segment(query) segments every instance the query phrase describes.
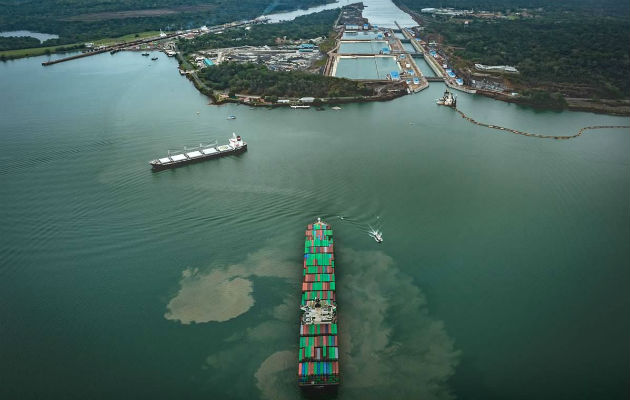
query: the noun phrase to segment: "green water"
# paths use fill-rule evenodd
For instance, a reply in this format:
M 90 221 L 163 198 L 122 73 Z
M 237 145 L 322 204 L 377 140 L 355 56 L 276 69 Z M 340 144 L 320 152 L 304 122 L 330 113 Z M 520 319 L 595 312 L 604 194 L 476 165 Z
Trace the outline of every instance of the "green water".
M 352 79 L 379 79 L 383 80 L 388 79 L 388 75 L 393 71 L 401 71 L 395 57 L 385 56 L 378 56 L 376 57 L 342 57 L 338 58 L 335 76 Z
M 217 398 L 300 398 L 296 385 L 297 322 L 304 228 L 319 215 L 335 226 L 343 381 L 339 399 L 393 398 L 436 399 L 628 399 L 630 216 L 630 136 L 627 130 L 594 131 L 570 141 L 543 140 L 497 132 L 467 123 L 452 110 L 434 105 L 444 86 L 435 83 L 422 93 L 383 103 L 344 105 L 340 111 L 250 109 L 244 106 L 212 106 L 177 72 L 175 61 L 163 56 L 155 63 L 136 53 L 103 54 L 43 69 L 40 57 L 0 64 L 0 181 L 0 399 Z M 628 124 L 628 118 L 581 113 L 542 112 L 459 93 L 459 108 L 477 120 L 544 133 L 571 134 L 584 125 Z M 147 161 L 172 149 L 214 139 L 224 141 L 235 130 L 250 144 L 247 154 L 151 174 Z M 385 241 L 379 246 L 360 229 L 381 216 Z
M 339 47 L 338 54 L 377 54 L 385 48 L 390 49 L 386 41 L 363 41 L 361 42 L 341 42 Z
M 383 40 L 383 34 L 379 32 L 371 31 L 344 31 L 342 36 L 342 40 L 375 40 L 379 38 Z
M 420 70 L 425 77 L 435 77 L 436 75 L 434 71 L 431 68 L 422 55 L 415 55 L 414 54 L 413 59 Z

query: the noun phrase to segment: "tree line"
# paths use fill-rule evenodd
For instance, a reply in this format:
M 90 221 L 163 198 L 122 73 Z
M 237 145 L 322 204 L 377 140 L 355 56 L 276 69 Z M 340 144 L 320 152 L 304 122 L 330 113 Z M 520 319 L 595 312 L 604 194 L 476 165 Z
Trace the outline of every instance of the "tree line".
M 566 16 L 562 19 L 548 17 L 540 18 L 524 18 L 516 20 L 473 20 L 466 25 L 446 19 L 437 19 L 429 23 L 431 31 L 443 35 L 448 45 L 456 46 L 455 55 L 469 62 L 496 65 L 513 65 L 519 69 L 521 75 L 509 78 L 517 83 L 531 87 L 564 84 L 580 84 L 580 90 L 589 92 L 592 96 L 617 98 L 630 96 L 630 81 L 628 74 L 630 67 L 630 22 L 624 19 L 608 17 L 596 17 L 586 18 Z
M 270 8 L 270 0 L 130 0 L 112 1 L 90 0 L 54 0 L 26 1 L 9 0 L 0 2 L 0 31 L 25 30 L 55 34 L 61 36 L 53 43 L 46 43 L 46 46 L 66 44 L 109 37 L 115 37 L 144 31 L 189 29 L 205 25 L 213 25 L 240 20 L 255 18 Z M 274 0 L 272 9 L 276 12 L 304 8 L 327 3 L 332 0 Z M 149 16 L 138 16 L 126 18 L 109 15 L 92 16 L 88 18 L 82 18 L 87 14 L 139 10 L 147 9 L 168 9 L 176 13 Z
M 198 73 L 199 77 L 206 85 L 212 89 L 244 94 L 259 95 L 275 99 L 279 97 L 297 97 L 310 96 L 320 98 L 367 96 L 374 94 L 372 89 L 366 87 L 361 83 L 350 80 L 319 75 L 299 71 L 281 72 L 268 70 L 265 66 L 249 63 L 243 64 L 228 62 L 202 70 Z
M 630 22 L 627 17 L 630 1 L 604 0 L 594 2 L 587 0 L 569 0 L 561 2 L 551 2 L 543 0 L 395 0 L 416 11 L 426 7 L 447 6 L 480 10 L 499 11 L 516 10 L 520 8 L 538 9 L 530 17 L 514 16 L 510 18 L 485 19 L 468 17 L 450 17 L 421 15 L 426 29 L 425 38 L 437 39 L 442 38 L 447 46 L 453 46 L 455 59 L 451 61 L 460 67 L 478 63 L 494 65 L 511 65 L 519 68 L 520 74 L 505 77 L 518 87 L 536 88 L 559 92 L 572 97 L 621 98 L 630 97 L 630 80 L 627 72 L 630 68 Z M 530 96 L 541 99 L 540 95 Z
M 560 1 L 540 0 L 396 0 L 393 2 L 402 4 L 413 10 L 419 11 L 423 8 L 439 8 L 446 7 L 479 11 L 481 10 L 495 12 L 501 12 L 514 11 L 518 9 L 541 9 L 547 12 L 577 12 L 586 15 L 627 16 L 630 11 L 630 2 L 623 0 L 564 0 Z
M 308 39 L 319 37 L 326 37 L 331 30 L 334 22 L 340 14 L 338 8 L 298 17 L 292 21 L 272 24 L 263 24 L 253 25 L 249 29 L 241 28 L 230 29 L 218 34 L 205 34 L 190 40 L 182 39 L 178 40 L 178 48 L 185 53 L 190 53 L 198 50 L 241 46 L 248 45 L 253 46 L 276 45 L 276 38 L 291 40 Z

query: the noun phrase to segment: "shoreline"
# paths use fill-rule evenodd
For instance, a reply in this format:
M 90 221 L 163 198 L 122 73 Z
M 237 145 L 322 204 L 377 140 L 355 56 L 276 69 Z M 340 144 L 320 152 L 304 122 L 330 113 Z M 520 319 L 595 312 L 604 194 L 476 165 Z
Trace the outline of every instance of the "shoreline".
M 589 99 L 565 98 L 568 107 L 562 108 L 540 107 L 522 100 L 518 97 L 513 97 L 507 94 L 478 90 L 477 94 L 497 100 L 526 106 L 536 109 L 550 111 L 571 111 L 588 112 L 616 116 L 630 116 L 630 100 L 626 99 L 619 100 L 603 99 L 596 101 Z M 617 105 L 611 104 L 612 103 L 617 103 Z
M 328 105 L 356 103 L 381 102 L 393 100 L 408 94 L 402 86 L 399 90 L 388 92 L 384 95 L 348 97 L 330 98 L 319 98 L 320 102 L 304 104 L 299 102 L 298 98 L 287 98 L 291 101 L 287 103 L 270 103 L 262 101 L 245 101 L 250 98 L 261 99 L 263 96 L 257 95 L 237 94 L 236 98 L 227 97 L 219 99 L 216 93 L 205 87 L 199 87 L 203 84 L 199 78 L 193 74 L 186 74 L 186 77 L 201 94 L 209 98 L 211 102 L 210 104 L 218 106 L 229 103 L 236 104 L 240 104 L 255 107 L 276 108 L 285 107 L 289 107 L 293 105 L 307 105 L 313 108 Z M 181 62 L 178 57 L 178 62 Z

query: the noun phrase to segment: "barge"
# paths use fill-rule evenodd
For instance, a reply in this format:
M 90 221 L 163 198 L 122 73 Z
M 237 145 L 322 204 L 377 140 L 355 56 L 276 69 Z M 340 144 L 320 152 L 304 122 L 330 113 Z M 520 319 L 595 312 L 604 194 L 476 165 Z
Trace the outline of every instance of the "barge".
M 308 225 L 305 238 L 303 266 L 303 278 L 301 290 L 301 308 L 299 338 L 298 369 L 298 384 L 303 391 L 312 392 L 323 392 L 336 391 L 340 382 L 337 315 L 336 308 L 336 289 L 333 232 L 331 226 L 318 218 L 317 222 Z
M 240 135 L 233 134 L 233 137 L 229 139 L 228 145 L 218 145 L 216 141 L 210 144 L 202 144 L 193 148 L 184 148 L 184 150 L 172 152 L 169 149 L 167 157 L 156 159 L 149 162 L 153 171 L 158 171 L 166 169 L 173 168 L 210 159 L 217 158 L 229 155 L 239 154 L 247 151 L 247 143 L 243 141 Z

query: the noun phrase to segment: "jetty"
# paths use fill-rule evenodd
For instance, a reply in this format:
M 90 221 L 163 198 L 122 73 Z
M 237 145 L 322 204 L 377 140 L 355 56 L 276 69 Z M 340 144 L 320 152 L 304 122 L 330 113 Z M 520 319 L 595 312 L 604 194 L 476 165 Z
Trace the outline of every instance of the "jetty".
M 176 37 L 181 35 L 176 33 L 172 33 L 161 36 L 131 41 L 132 42 L 119 43 L 101 48 L 96 50 L 83 53 L 67 57 L 42 62 L 42 66 L 48 66 L 60 63 L 82 58 L 104 53 L 109 52 L 114 54 L 125 49 L 126 48 L 152 42 Z

